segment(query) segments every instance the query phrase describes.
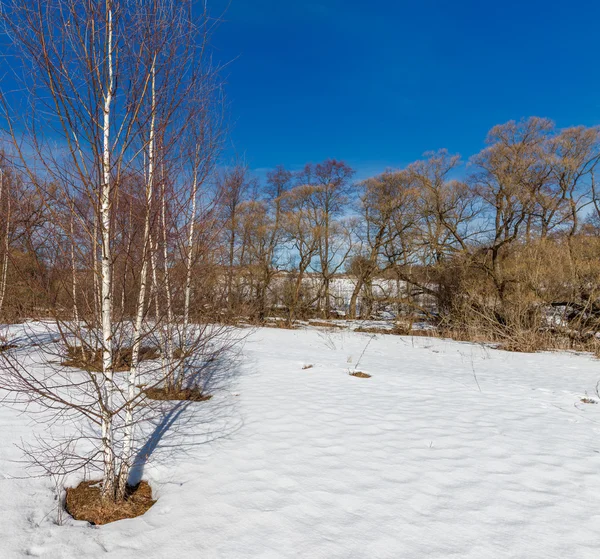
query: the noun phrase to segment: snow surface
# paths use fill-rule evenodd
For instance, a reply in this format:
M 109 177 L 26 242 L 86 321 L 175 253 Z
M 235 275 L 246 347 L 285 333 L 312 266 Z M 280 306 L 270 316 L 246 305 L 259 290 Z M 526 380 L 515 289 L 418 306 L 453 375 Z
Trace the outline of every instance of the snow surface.
M 163 436 L 142 475 L 152 483 L 158 501 L 145 516 L 97 527 L 69 519 L 63 526 L 56 525 L 53 484 L 45 478 L 25 479 L 21 453 L 15 444 L 44 430 L 11 408 L 0 407 L 0 557 L 95 558 L 299 558 L 323 559 L 476 558 L 600 558 L 600 405 L 580 403 L 586 393 L 593 398 L 600 375 L 600 363 L 589 356 L 569 353 L 516 354 L 444 340 L 309 329 L 293 331 L 267 328 L 255 331 L 246 342 L 237 383 L 216 393 L 210 401 L 194 404 L 197 415 L 181 414 Z M 365 351 L 356 369 L 373 375 L 366 380 L 347 375 Z

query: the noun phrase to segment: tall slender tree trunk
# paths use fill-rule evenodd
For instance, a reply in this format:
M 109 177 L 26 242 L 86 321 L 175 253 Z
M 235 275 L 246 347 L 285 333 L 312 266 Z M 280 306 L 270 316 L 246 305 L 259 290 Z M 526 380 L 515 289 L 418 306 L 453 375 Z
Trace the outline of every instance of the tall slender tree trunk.
M 112 405 L 113 401 L 113 376 L 112 325 L 112 269 L 113 265 L 111 250 L 111 158 L 110 131 L 114 84 L 113 67 L 113 19 L 112 0 L 106 0 L 107 51 L 108 82 L 104 96 L 103 121 L 102 127 L 103 141 L 102 178 L 100 202 L 101 256 L 101 309 L 103 345 L 102 350 L 102 376 L 103 404 L 101 422 L 104 475 L 102 494 L 103 499 L 115 499 L 115 465 Z
M 349 309 L 348 318 L 353 319 L 357 318 L 357 305 L 358 297 L 363 285 L 364 281 L 363 277 L 356 277 L 356 283 L 352 292 L 349 305 Z
M 233 270 L 235 254 L 235 228 L 236 226 L 235 219 L 232 215 L 231 234 L 229 244 L 229 267 L 227 281 L 227 298 L 229 310 L 233 310 L 232 290 L 233 292 Z
M 160 294 L 159 290 L 157 268 L 158 268 L 157 257 L 158 242 L 152 233 L 150 235 L 150 249 L 151 253 L 150 258 L 152 281 L 151 290 L 151 294 L 154 299 L 154 308 L 155 328 L 158 324 L 160 315 Z
M 99 252 L 98 248 L 99 228 L 99 221 L 97 212 L 94 212 L 92 233 L 91 246 L 91 254 L 93 273 L 93 304 L 94 320 L 96 321 L 100 315 L 100 284 L 99 279 L 100 275 L 99 264 Z
M 124 318 L 125 314 L 126 304 L 127 279 L 129 258 L 125 258 L 124 260 L 120 307 L 121 318 Z M 133 210 L 131 202 L 129 205 L 128 227 L 127 236 L 127 244 L 126 255 L 132 255 L 133 236 L 132 234 L 133 228 Z
M 164 358 L 165 367 L 164 371 L 168 380 L 168 385 L 173 388 L 175 384 L 173 365 L 173 323 L 174 319 L 172 302 L 168 248 L 168 231 L 166 213 L 166 183 L 164 175 L 164 167 L 162 168 L 163 174 L 161 182 L 161 216 L 163 240 L 163 262 L 164 284 L 166 305 L 167 317 L 167 322 L 164 328 L 165 336 L 165 360 Z
M 75 253 L 75 244 L 74 221 L 74 207 L 71 207 L 70 226 L 71 248 L 70 252 L 72 275 L 72 289 L 73 311 L 73 317 L 77 330 L 79 327 L 79 314 L 77 300 L 77 271 Z M 82 351 L 83 349 L 83 343 L 82 345 Z
M 199 155 L 197 151 L 194 167 L 192 190 L 191 196 L 192 198 L 192 204 L 191 215 L 188 228 L 186 263 L 186 274 L 184 300 L 184 310 L 182 339 L 179 343 L 184 357 L 188 343 L 188 335 L 192 278 L 192 270 L 194 255 L 194 237 L 197 206 L 198 178 L 198 159 Z M 177 385 L 181 388 L 185 371 L 181 371 L 179 377 Z
M 0 313 L 2 310 L 5 298 L 7 283 L 7 278 L 10 242 L 10 231 L 11 201 L 10 194 L 6 188 L 5 190 L 4 179 L 4 171 L 0 168 L 0 204 L 1 204 L 3 196 L 6 196 L 6 220 L 4 234 L 2 266 L 0 273 Z
M 150 233 L 155 165 L 155 133 L 156 111 L 156 75 L 154 58 L 151 70 L 151 118 L 148 148 L 148 169 L 145 197 L 146 210 L 143 239 L 142 260 L 142 266 L 140 274 L 140 284 L 133 328 L 133 336 L 131 365 L 128 377 L 128 386 L 125 419 L 125 429 L 123 445 L 123 457 L 120 467 L 117 491 L 117 498 L 121 500 L 125 496 L 129 474 L 132 465 L 133 445 L 135 434 L 135 425 L 133 420 L 134 404 L 138 374 L 140 352 L 143 334 L 142 330 L 145 306 L 148 278 L 148 254 L 151 242 Z

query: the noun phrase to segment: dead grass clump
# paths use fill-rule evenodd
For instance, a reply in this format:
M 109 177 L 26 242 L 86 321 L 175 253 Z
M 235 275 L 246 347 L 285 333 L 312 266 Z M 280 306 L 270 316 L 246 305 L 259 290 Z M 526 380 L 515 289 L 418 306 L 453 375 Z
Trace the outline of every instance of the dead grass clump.
M 536 330 L 503 336 L 497 336 L 493 341 L 499 342 L 498 348 L 503 350 L 515 352 L 532 353 L 540 351 L 589 351 L 594 353 L 597 348 L 596 340 L 592 337 L 586 337 L 580 336 L 576 333 L 572 333 L 566 334 L 562 332 L 556 332 L 548 330 Z
M 407 335 L 418 337 L 435 337 L 439 334 L 435 331 L 437 330 L 430 329 L 412 330 L 412 328 Z
M 74 346 L 68 345 L 66 348 L 66 355 L 62 362 L 62 366 L 75 367 L 89 371 L 98 372 L 102 371 L 102 349 L 94 350 L 90 348 L 83 348 L 80 346 Z M 114 370 L 117 372 L 127 371 L 131 368 L 132 354 L 132 347 L 125 347 L 115 350 L 113 358 Z M 161 356 L 157 348 L 147 346 L 140 348 L 139 361 L 156 359 Z
M 386 329 L 378 327 L 359 327 L 354 330 L 354 332 L 362 333 L 377 334 L 390 334 L 391 330 Z
M 535 353 L 548 347 L 543 345 L 536 340 L 532 338 L 523 338 L 517 340 L 511 339 L 505 342 L 500 343 L 498 349 L 511 352 L 524 353 Z
M 103 501 L 101 497 L 101 480 L 81 482 L 76 488 L 67 488 L 65 506 L 67 512 L 76 520 L 83 520 L 95 525 L 100 525 L 128 518 L 134 518 L 143 514 L 149 510 L 156 501 L 152 499 L 152 490 L 147 482 L 143 481 L 134 486 L 128 486 L 125 498 L 122 502 Z
M 0 343 L 0 353 L 5 352 L 3 351 L 8 351 L 12 349 L 16 349 L 18 346 L 14 344 L 6 343 Z
M 303 365 L 302 369 L 304 370 L 309 369 L 314 367 L 314 365 L 312 364 L 305 364 L 307 365 Z
M 370 374 L 359 371 L 355 371 L 353 372 L 349 372 L 350 376 L 361 378 L 371 378 L 371 376 Z
M 342 329 L 345 328 L 345 325 L 332 322 L 328 322 L 315 320 L 310 320 L 309 323 L 310 326 L 320 327 L 327 328 L 338 328 Z
M 204 394 L 200 389 L 196 388 L 176 390 L 159 387 L 144 389 L 145 396 L 153 400 L 171 400 L 190 401 L 197 402 L 210 400 L 212 398 L 212 394 Z
M 270 318 L 266 318 L 262 324 L 261 322 L 261 326 L 264 327 L 282 329 L 292 330 L 299 329 L 297 325 L 286 320 L 277 320 Z
M 585 397 L 580 399 L 581 402 L 587 404 L 598 404 L 598 401 L 594 400 L 593 398 Z
M 361 327 L 354 329 L 355 332 L 375 334 L 401 335 L 408 335 L 412 332 L 410 329 L 399 325 L 394 325 L 393 328 L 389 329 L 381 327 Z

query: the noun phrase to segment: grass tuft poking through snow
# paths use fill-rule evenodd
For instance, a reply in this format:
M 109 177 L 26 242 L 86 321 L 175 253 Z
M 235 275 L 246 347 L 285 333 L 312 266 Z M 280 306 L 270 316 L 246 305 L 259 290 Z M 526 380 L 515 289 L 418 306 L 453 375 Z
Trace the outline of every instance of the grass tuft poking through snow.
M 359 371 L 354 371 L 349 373 L 350 376 L 361 378 L 371 378 L 371 376 L 370 374 Z

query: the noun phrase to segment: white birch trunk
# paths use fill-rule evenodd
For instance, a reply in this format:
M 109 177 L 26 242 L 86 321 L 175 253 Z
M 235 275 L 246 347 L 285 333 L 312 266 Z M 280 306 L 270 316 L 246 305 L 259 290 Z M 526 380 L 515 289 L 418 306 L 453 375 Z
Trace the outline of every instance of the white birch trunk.
M 71 205 L 70 226 L 71 248 L 70 252 L 72 273 L 72 288 L 73 310 L 73 317 L 78 333 L 79 329 L 79 315 L 77 301 L 77 279 L 76 270 L 75 247 L 74 222 L 74 214 L 75 210 L 73 205 Z M 82 351 L 83 349 L 83 343 L 82 345 Z
M 128 269 L 128 264 L 129 260 L 127 257 L 124 262 L 122 287 L 121 290 L 120 313 L 121 318 L 124 318 L 125 314 L 126 300 L 126 288 Z M 133 241 L 133 237 L 132 233 L 133 229 L 133 213 L 132 204 L 129 204 L 129 216 L 128 220 L 127 243 L 126 255 L 130 255 L 132 247 Z
M 148 171 L 146 189 L 146 213 L 144 229 L 142 263 L 142 267 L 140 275 L 140 282 L 133 333 L 133 338 L 131 366 L 128 378 L 128 388 L 123 449 L 123 459 L 120 468 L 117 493 L 119 498 L 124 497 L 132 461 L 135 425 L 133 419 L 135 391 L 137 383 L 139 360 L 142 338 L 142 330 L 148 278 L 148 253 L 150 249 L 150 225 L 152 205 L 155 159 L 155 67 L 154 62 L 152 67 L 151 104 L 152 113 L 149 137 L 148 154 Z
M 182 354 L 181 370 L 179 375 L 178 384 L 178 388 L 181 390 L 185 372 L 184 369 L 185 364 L 184 361 L 187 349 L 189 338 L 188 332 L 191 296 L 191 287 L 192 271 L 194 252 L 194 237 L 197 206 L 198 176 L 198 151 L 194 163 L 194 168 L 192 190 L 192 203 L 191 216 L 188 229 L 186 264 L 186 276 L 184 298 L 184 310 L 182 339 L 180 343 Z
M 194 170 L 192 192 L 192 206 L 191 217 L 188 230 L 186 268 L 186 274 L 184 306 L 183 344 L 182 348 L 184 351 L 188 341 L 188 334 L 189 316 L 191 296 L 191 287 L 192 269 L 194 253 L 193 249 L 194 245 L 193 241 L 194 239 L 197 205 L 198 177 L 197 160 L 194 166 Z
M 173 333 L 172 329 L 173 325 L 173 316 L 168 251 L 168 235 L 166 215 L 166 197 L 164 173 L 164 167 L 161 185 L 161 216 L 163 236 L 163 263 L 164 283 L 166 299 L 167 315 L 167 323 L 164 328 L 165 332 L 165 347 L 164 372 L 169 380 L 167 384 L 171 387 L 175 386 L 174 372 L 173 367 Z
M 7 203 L 7 208 L 5 229 L 4 234 L 5 236 L 3 250 L 4 253 L 2 261 L 2 267 L 0 275 L 0 311 L 2 310 L 6 292 L 9 252 L 10 217 L 11 211 L 11 201 L 10 194 L 4 187 L 4 173 L 2 169 L 0 169 L 0 204 L 2 201 L 2 197 L 6 195 Z
M 94 219 L 91 243 L 91 257 L 93 264 L 93 290 L 94 320 L 96 321 L 100 314 L 100 298 L 99 269 L 98 262 L 99 264 L 98 241 L 98 231 L 99 229 L 97 212 L 94 212 L 93 221 Z M 92 337 L 89 342 L 93 342 Z
M 102 376 L 103 399 L 101 428 L 102 434 L 102 447 L 104 470 L 102 496 L 106 499 L 114 499 L 115 493 L 115 466 L 113 420 L 112 413 L 113 395 L 112 322 L 112 279 L 111 230 L 111 161 L 110 130 L 114 83 L 113 68 L 113 23 L 112 0 L 106 0 L 107 24 L 107 52 L 108 82 L 104 97 L 103 120 L 102 128 L 103 140 L 102 180 L 100 200 L 101 260 L 101 311 L 103 344 L 102 351 Z

